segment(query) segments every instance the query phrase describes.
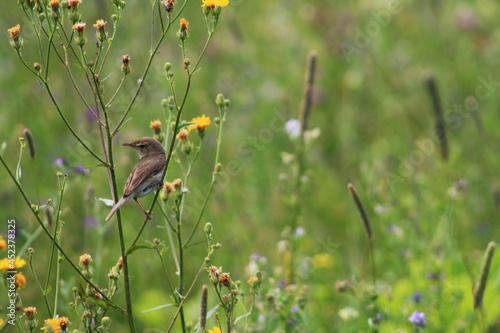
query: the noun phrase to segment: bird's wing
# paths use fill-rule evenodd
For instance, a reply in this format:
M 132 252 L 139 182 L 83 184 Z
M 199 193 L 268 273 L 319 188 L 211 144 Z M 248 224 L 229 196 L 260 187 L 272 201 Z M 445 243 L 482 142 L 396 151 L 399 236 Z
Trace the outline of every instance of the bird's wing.
M 153 155 L 149 155 L 145 156 L 139 161 L 130 174 L 127 180 L 124 190 L 123 197 L 127 197 L 131 195 L 138 186 L 146 179 L 150 176 L 163 171 L 163 169 L 165 166 L 165 154 L 159 154 L 164 156 L 162 158 L 157 154 Z

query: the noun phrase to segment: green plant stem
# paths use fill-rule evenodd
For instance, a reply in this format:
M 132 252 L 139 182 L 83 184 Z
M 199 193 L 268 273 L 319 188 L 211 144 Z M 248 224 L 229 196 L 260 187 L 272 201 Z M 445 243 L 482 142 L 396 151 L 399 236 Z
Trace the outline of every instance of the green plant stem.
M 41 284 L 36 274 L 32 264 L 32 260 L 29 260 L 29 263 L 30 269 L 35 279 L 35 281 L 42 294 L 42 298 L 43 298 L 48 313 L 48 317 L 51 318 L 53 317 L 52 313 L 47 296 L 47 290 L 46 288 L 44 289 Z
M 74 130 L 62 112 L 53 94 L 49 84 L 47 80 L 40 76 L 40 74 L 29 67 L 24 60 L 19 50 L 17 52 L 20 59 L 24 66 L 28 69 L 39 78 L 47 92 L 57 111 L 66 126 L 71 133 L 84 148 L 95 158 L 102 164 L 107 165 L 107 163 L 92 150 L 80 137 Z
M 118 29 L 119 23 L 121 18 L 122 8 L 120 7 L 115 7 L 116 9 L 116 20 L 113 20 L 113 33 L 111 37 L 107 39 L 108 41 L 108 45 L 99 69 L 97 72 L 98 75 L 100 75 L 103 69 L 105 63 L 109 54 L 109 52 L 111 48 Z
M 120 209 L 117 212 L 117 225 L 121 252 L 123 263 L 124 289 L 126 304 L 126 310 L 129 327 L 131 333 L 136 332 L 136 329 L 133 314 L 133 309 L 130 288 L 130 281 L 128 263 L 128 255 L 125 243 L 123 226 Z M 113 196 L 114 201 L 116 202 L 118 198 L 118 194 L 116 178 L 114 167 L 112 135 L 110 131 L 109 120 L 107 111 L 104 108 L 103 113 L 105 120 L 105 126 L 108 149 L 108 157 L 109 161 L 108 174 L 108 178 Z
M 178 220 L 177 227 L 177 240 L 178 244 L 179 262 L 179 271 L 178 269 L 179 277 L 179 285 L 178 289 L 179 299 L 180 300 L 184 299 L 183 291 L 184 287 L 184 250 L 182 245 L 181 228 L 182 225 L 181 220 L 181 211 L 178 210 L 178 214 L 177 219 Z M 186 327 L 184 311 L 183 307 L 180 307 L 180 312 L 181 324 L 183 333 L 186 333 Z
M 154 48 L 151 53 L 143 73 L 141 77 L 140 83 L 135 92 L 130 102 L 121 118 L 115 128 L 112 132 L 113 137 L 121 127 L 129 113 L 137 98 L 144 84 L 144 82 L 151 66 L 153 60 L 158 51 L 159 48 L 163 40 L 167 34 L 171 26 L 173 21 L 174 21 L 181 15 L 185 8 L 189 0 L 185 0 L 177 14 L 173 19 L 174 20 L 169 20 L 167 27 L 163 31 L 162 35 Z
M 168 170 L 169 164 L 174 150 L 176 139 L 177 128 L 179 127 L 181 117 L 184 106 L 187 99 L 187 96 L 190 89 L 191 81 L 191 76 L 188 76 L 188 80 L 186 85 L 185 92 L 181 105 L 178 108 L 177 114 L 175 119 L 175 123 L 173 127 L 175 129 L 172 134 L 172 136 L 167 154 L 167 160 L 165 168 L 162 177 L 161 181 L 163 182 L 166 174 L 166 170 Z M 146 217 L 141 226 L 137 234 L 129 248 L 129 249 L 133 247 L 136 243 L 140 237 L 149 219 Z M 155 205 L 160 191 L 156 191 L 156 192 L 154 197 L 149 211 L 151 212 Z
M 171 332 L 173 326 L 183 307 L 184 303 L 187 298 L 187 297 L 191 292 L 198 278 L 205 266 L 204 262 L 199 269 L 192 282 L 184 297 L 182 298 L 180 303 L 179 304 L 176 312 L 173 318 L 172 319 L 170 324 L 167 330 L 167 333 Z M 210 257 L 211 253 L 207 256 Z
M 38 223 L 42 228 L 45 233 L 49 238 L 61 252 L 64 258 L 77 273 L 79 275 L 96 291 L 103 296 L 104 299 L 111 305 L 123 313 L 126 311 L 120 307 L 111 300 L 105 295 L 101 293 L 98 287 L 91 281 L 86 277 L 83 274 L 78 267 L 70 258 L 66 253 L 62 247 L 60 246 L 47 228 L 43 223 L 39 216 L 31 207 L 31 203 L 20 183 L 17 182 L 12 172 L 8 167 L 6 163 L 1 154 L 0 155 L 0 161 L 9 175 L 16 185 L 23 198 L 35 217 Z
M 200 223 L 205 210 L 207 206 L 219 173 L 217 170 L 217 167 L 219 163 L 220 154 L 222 138 L 223 126 L 225 119 L 225 113 L 220 106 L 219 109 L 219 118 L 220 120 L 217 140 L 216 151 L 214 166 L 214 170 L 213 170 L 211 182 L 204 201 L 202 207 L 195 224 L 188 237 L 188 238 L 184 244 L 185 248 L 189 247 L 191 241 Z
M 59 184 L 60 188 L 59 199 L 56 212 L 56 219 L 54 229 L 54 238 L 58 243 L 60 240 L 59 228 L 60 226 L 60 215 L 62 207 L 62 203 L 63 199 L 66 179 L 63 175 L 61 181 Z M 54 241 L 52 244 L 48 269 L 46 282 L 45 287 L 46 292 L 49 286 L 52 269 L 53 265 L 54 253 L 56 248 Z M 56 286 L 56 290 L 54 302 L 54 314 L 57 314 L 57 300 L 58 292 L 59 278 L 58 280 L 60 262 L 57 259 L 56 266 L 57 264 L 56 271 L 56 280 L 55 282 Z M 61 256 L 58 250 L 58 258 Z

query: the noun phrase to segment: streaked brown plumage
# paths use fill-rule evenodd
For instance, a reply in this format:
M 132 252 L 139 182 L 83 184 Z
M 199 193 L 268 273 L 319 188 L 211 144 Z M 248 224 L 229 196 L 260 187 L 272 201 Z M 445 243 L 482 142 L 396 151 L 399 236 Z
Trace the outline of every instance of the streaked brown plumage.
M 161 180 L 166 164 L 166 156 L 164 148 L 160 142 L 153 138 L 145 137 L 132 142 L 123 144 L 125 146 L 132 147 L 139 153 L 140 159 L 130 174 L 125 185 L 123 195 L 110 211 L 105 220 L 108 221 L 124 203 L 133 198 L 149 218 L 151 218 L 150 212 L 146 211 L 136 198 L 144 196 L 155 190 L 160 189 L 163 185 Z

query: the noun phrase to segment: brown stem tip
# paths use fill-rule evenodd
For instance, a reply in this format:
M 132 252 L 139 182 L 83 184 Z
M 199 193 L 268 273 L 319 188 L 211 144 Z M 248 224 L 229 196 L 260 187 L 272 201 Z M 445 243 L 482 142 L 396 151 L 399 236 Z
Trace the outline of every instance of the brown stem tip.
M 359 195 L 355 187 L 350 182 L 348 185 L 348 189 L 350 192 L 354 200 L 358 210 L 361 216 L 366 233 L 369 240 L 371 241 L 373 237 L 373 234 L 370 220 L 367 214 L 363 204 Z

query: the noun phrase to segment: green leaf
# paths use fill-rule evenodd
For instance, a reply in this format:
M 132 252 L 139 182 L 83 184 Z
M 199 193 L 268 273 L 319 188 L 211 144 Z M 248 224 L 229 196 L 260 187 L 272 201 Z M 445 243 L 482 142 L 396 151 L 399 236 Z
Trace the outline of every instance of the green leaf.
M 196 124 L 196 122 L 188 122 L 180 124 L 179 125 L 177 129 L 177 133 L 184 128 L 188 127 L 188 126 Z
M 164 304 L 156 307 L 141 311 L 141 313 L 145 313 L 154 311 L 159 310 L 165 308 L 176 306 L 176 304 L 175 304 L 169 303 L 171 304 Z

